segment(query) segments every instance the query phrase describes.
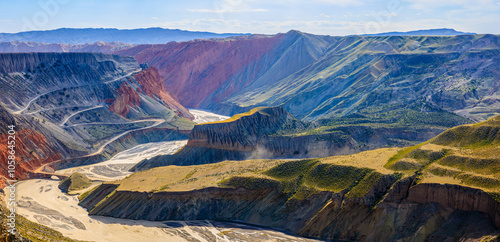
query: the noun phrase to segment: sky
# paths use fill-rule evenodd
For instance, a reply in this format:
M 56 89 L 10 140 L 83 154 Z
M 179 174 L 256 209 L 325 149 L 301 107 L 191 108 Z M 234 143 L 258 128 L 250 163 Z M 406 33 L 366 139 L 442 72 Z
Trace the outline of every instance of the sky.
M 126 29 L 156 27 L 222 33 L 248 33 L 271 34 L 286 32 L 293 29 L 309 33 L 339 36 L 357 34 L 365 34 L 396 31 L 408 31 L 421 29 L 448 28 L 466 32 L 500 34 L 500 0 L 391 0 L 387 1 L 373 0 L 170 0 L 17 0 L 0 0 L 0 32 L 11 33 L 33 30 L 45 30 L 61 28 L 111 28 Z

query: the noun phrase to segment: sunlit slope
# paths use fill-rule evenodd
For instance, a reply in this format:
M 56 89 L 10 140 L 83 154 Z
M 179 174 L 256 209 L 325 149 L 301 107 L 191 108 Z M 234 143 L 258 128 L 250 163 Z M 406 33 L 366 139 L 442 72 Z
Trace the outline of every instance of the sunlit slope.
M 419 145 L 403 149 L 396 155 L 391 158 L 384 167 L 409 174 L 417 172 L 423 183 L 457 184 L 480 188 L 486 191 L 496 192 L 500 191 L 500 116 L 496 116 L 486 121 L 471 125 L 465 125 L 456 127 L 448 130 L 436 137 L 426 142 Z

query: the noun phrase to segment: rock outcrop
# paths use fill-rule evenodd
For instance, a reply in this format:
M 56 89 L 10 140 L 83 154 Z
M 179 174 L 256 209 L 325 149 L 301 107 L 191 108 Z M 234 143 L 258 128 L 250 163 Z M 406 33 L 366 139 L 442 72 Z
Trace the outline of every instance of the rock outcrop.
M 75 152 L 59 142 L 42 127 L 36 124 L 31 124 L 29 120 L 17 117 L 11 114 L 0 105 L 0 123 L 3 127 L 0 130 L 0 148 L 4 151 L 0 155 L 0 187 L 6 186 L 6 179 L 12 180 L 16 179 L 24 179 L 29 178 L 29 172 L 45 164 L 52 162 L 72 153 Z M 9 142 L 15 139 L 15 143 L 10 143 L 14 147 L 15 155 L 14 153 L 16 163 L 15 172 L 13 173 L 14 177 L 10 176 L 8 165 L 9 147 Z M 15 126 L 13 129 L 15 133 L 8 134 L 9 129 L 7 127 L 12 125 Z M 14 138 L 7 138 L 10 136 L 14 136 Z
M 122 83 L 122 84 L 118 90 L 117 90 L 119 94 L 118 95 L 112 102 L 109 107 L 111 111 L 120 115 L 126 118 L 129 112 L 129 107 L 133 107 L 140 106 L 141 102 L 141 99 L 139 95 L 136 91 L 136 90 L 132 88 L 125 83 Z
M 83 174 L 76 172 L 64 179 L 59 183 L 58 188 L 62 191 L 68 193 L 66 192 L 71 192 L 80 190 L 85 189 L 91 186 L 93 182 L 89 179 Z
M 25 128 L 27 129 L 16 130 L 15 156 L 16 166 L 14 174 L 15 178 L 24 179 L 29 178 L 28 172 L 33 170 L 45 164 L 61 159 L 62 155 L 61 151 L 57 150 L 57 146 L 49 143 L 44 135 L 34 130 Z M 0 134 L 0 148 L 5 151 L 0 154 L 0 177 L 8 178 L 12 181 L 12 177 L 9 177 L 7 158 L 9 155 L 7 145 L 12 139 L 8 139 L 8 134 Z M 0 180 L 2 188 L 5 184 L 3 179 Z
M 138 82 L 143 93 L 151 97 L 155 97 L 161 100 L 169 109 L 173 110 L 177 113 L 183 117 L 193 120 L 194 116 L 184 107 L 168 93 L 165 84 L 162 79 L 157 69 L 153 67 L 150 67 L 134 75 L 135 80 Z

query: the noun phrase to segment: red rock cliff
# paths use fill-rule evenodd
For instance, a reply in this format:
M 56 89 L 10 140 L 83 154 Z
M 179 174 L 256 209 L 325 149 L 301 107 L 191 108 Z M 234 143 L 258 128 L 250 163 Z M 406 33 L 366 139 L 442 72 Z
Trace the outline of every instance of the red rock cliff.
M 43 165 L 59 159 L 61 158 L 61 153 L 50 147 L 45 136 L 39 132 L 29 129 L 23 129 L 16 132 L 15 154 L 17 166 L 16 165 L 15 174 L 16 178 L 23 179 L 27 178 L 28 171 L 32 171 Z M 7 146 L 8 134 L 2 134 L 0 137 L 0 150 L 5 151 L 0 153 L 0 178 L 0 188 L 5 186 L 4 178 L 8 177 L 8 159 Z
M 139 95 L 136 90 L 129 86 L 125 83 L 122 83 L 122 84 L 118 90 L 119 96 L 115 99 L 114 100 L 110 106 L 110 110 L 113 112 L 118 114 L 124 117 L 126 117 L 129 112 L 129 107 L 140 106 L 141 100 Z
M 165 84 L 162 79 L 157 68 L 151 67 L 140 72 L 134 75 L 134 77 L 141 87 L 143 93 L 151 97 L 156 97 L 163 101 L 163 104 L 167 106 L 168 108 L 176 111 L 180 115 L 187 118 L 193 120 L 194 116 L 184 107 L 168 93 Z

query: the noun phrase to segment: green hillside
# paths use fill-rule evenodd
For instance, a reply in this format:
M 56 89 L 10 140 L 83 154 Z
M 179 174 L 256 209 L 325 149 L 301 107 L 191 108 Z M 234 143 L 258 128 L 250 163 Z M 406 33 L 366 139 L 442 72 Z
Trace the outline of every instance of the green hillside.
M 415 172 L 420 175 L 421 181 L 426 183 L 457 184 L 475 187 L 491 192 L 500 192 L 500 116 L 496 116 L 486 121 L 471 125 L 465 125 L 456 127 L 448 130 L 436 137 L 426 142 L 416 146 L 405 148 L 389 159 L 385 166 L 390 169 L 410 174 Z

